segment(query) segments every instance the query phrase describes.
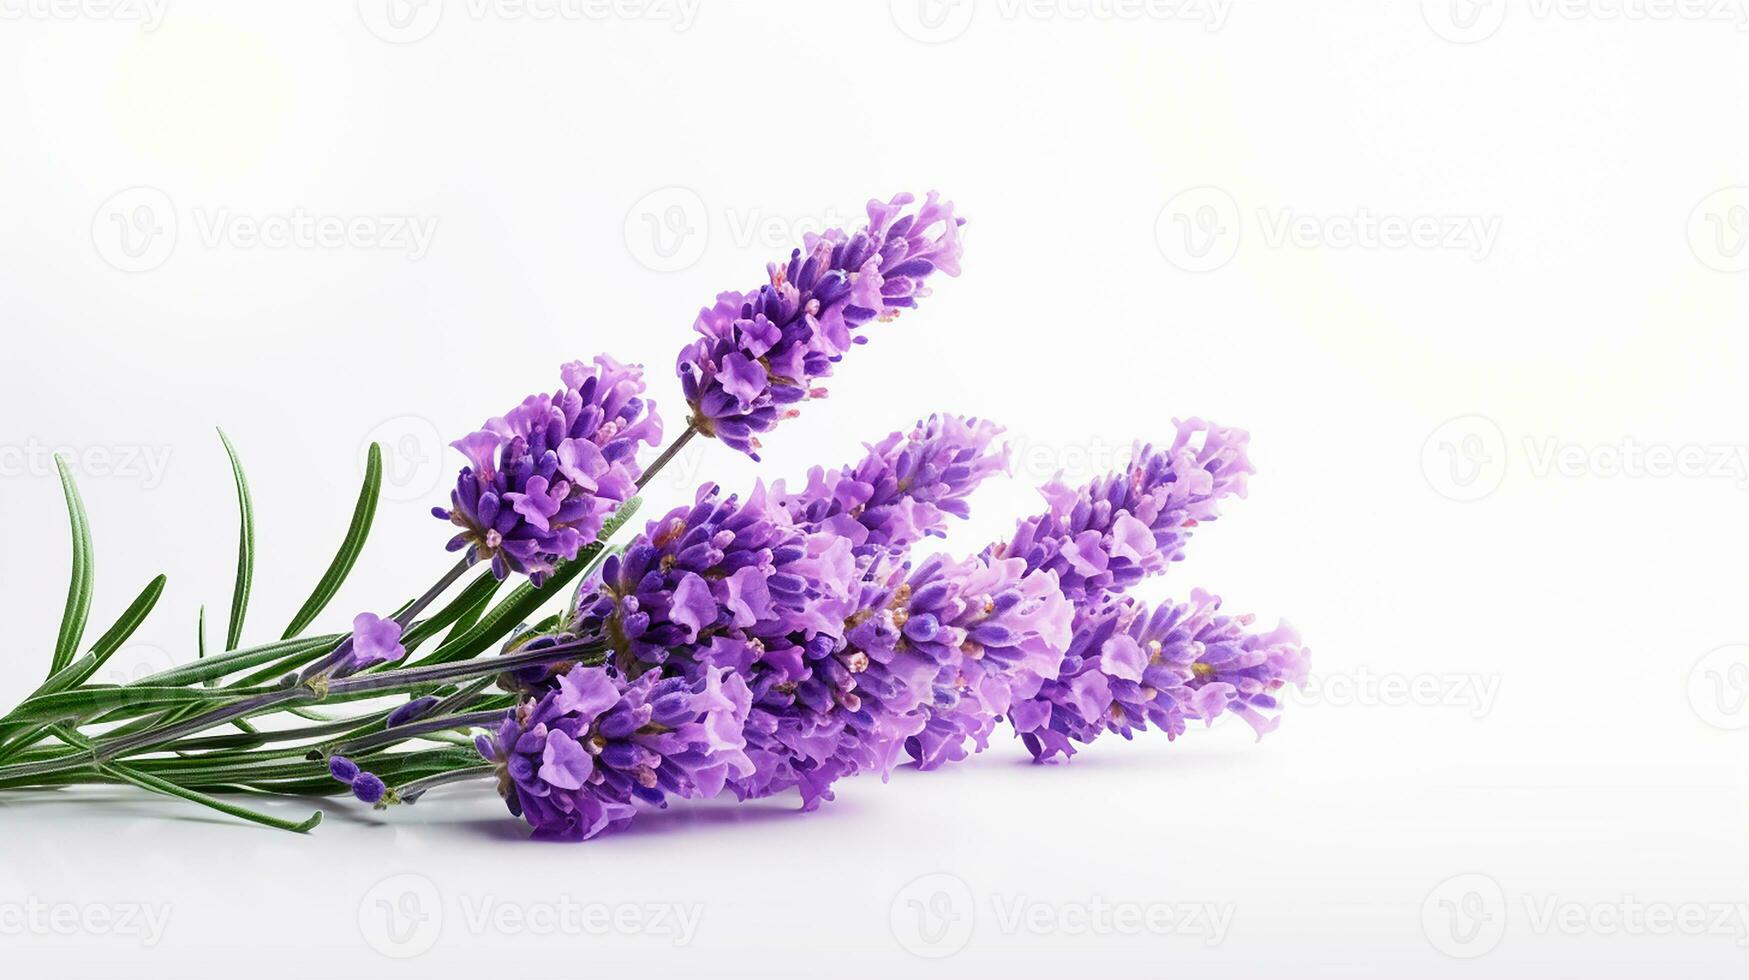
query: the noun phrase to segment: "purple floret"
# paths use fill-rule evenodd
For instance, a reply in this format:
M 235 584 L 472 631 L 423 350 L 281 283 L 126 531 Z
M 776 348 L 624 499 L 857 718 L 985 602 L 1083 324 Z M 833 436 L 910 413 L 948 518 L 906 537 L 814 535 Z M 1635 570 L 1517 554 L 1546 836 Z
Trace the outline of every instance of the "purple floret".
M 450 509 L 436 508 L 433 513 L 463 529 L 449 543 L 449 551 L 465 550 L 471 562 L 487 561 L 500 580 L 513 572 L 529 575 L 538 585 L 560 560 L 574 559 L 581 548 L 595 540 L 608 517 L 635 494 L 642 469 L 637 457 L 640 444 L 657 445 L 662 426 L 652 404 L 644 400 L 641 370 L 599 355 L 591 365 L 575 361 L 561 368 L 562 387 L 556 393 L 531 396 L 505 416 L 487 421 L 486 427 L 451 444 L 470 461 L 459 476 Z
M 750 293 L 722 292 L 713 307 L 702 310 L 694 327 L 702 338 L 680 352 L 677 365 L 693 428 L 757 459 L 758 436 L 794 413 L 797 402 L 826 395 L 818 382 L 831 374 L 833 364 L 863 338 L 855 332 L 870 321 L 891 319 L 930 293 L 925 281 L 937 270 L 951 276 L 959 273 L 961 219 L 933 191 L 913 214 L 904 211 L 916 199 L 903 193 L 886 203 L 868 203 L 869 224 L 853 234 L 839 230 L 808 236 L 787 262 L 768 266 L 769 282 Z
M 1218 516 L 1218 502 L 1229 495 L 1243 497 L 1252 468 L 1245 454 L 1248 434 L 1195 419 L 1177 422 L 1178 436 L 1167 448 L 1138 447 L 1128 468 L 1074 490 L 1056 480 L 1041 489 L 1049 509 L 1022 522 L 1012 540 L 992 550 L 997 555 L 1024 559 L 1028 568 L 1057 571 L 1063 590 L 1083 610 L 1097 609 L 1105 600 L 1179 560 L 1193 528 Z
M 1220 599 L 1198 589 L 1187 604 L 1164 603 L 1151 611 L 1133 600 L 1120 599 L 1081 619 L 1057 678 L 1044 684 L 1036 696 L 1015 705 L 1009 718 L 1036 760 L 1075 753 L 1074 743 L 1090 743 L 1106 730 L 1130 739 L 1135 732 L 1158 729 L 1174 740 L 1192 719 L 1211 724 L 1223 713 L 1236 714 L 1262 736 L 1279 725 L 1279 692 L 1285 685 L 1303 685 L 1310 655 L 1286 622 L 1269 632 L 1250 631 L 1253 617 L 1219 615 Z
M 848 538 L 860 556 L 879 550 L 905 549 L 928 536 L 944 536 L 949 515 L 963 519 L 970 514 L 966 499 L 988 476 L 1008 471 L 1008 447 L 992 445 L 1002 430 L 991 422 L 940 414 L 918 424 L 910 433 L 894 433 L 867 447 L 867 455 L 856 464 L 832 471 L 817 467 L 809 472 L 807 486 L 790 495 L 779 482 L 772 491 L 798 522 Z
M 751 772 L 741 735 L 748 709 L 748 692 L 742 679 L 727 670 L 704 670 L 696 680 L 680 677 L 662 678 L 653 671 L 630 683 L 608 668 L 577 666 L 557 679 L 555 688 L 538 699 L 528 698 L 508 715 L 495 734 L 476 739 L 480 754 L 497 767 L 499 790 L 512 813 L 525 818 L 539 840 L 584 840 L 630 823 L 638 803 L 663 808 L 669 797 L 704 798 L 718 794 L 729 777 Z
M 570 630 L 577 635 L 602 638 L 614 649 L 618 666 L 632 676 L 662 664 L 695 677 L 698 666 L 729 666 L 745 671 L 760 654 L 767 640 L 824 635 L 833 642 L 841 634 L 853 595 L 855 569 L 849 541 L 798 526 L 760 484 L 743 500 L 706 484 L 692 506 L 679 508 L 647 526 L 622 555 L 608 557 L 599 574 L 581 586 Z

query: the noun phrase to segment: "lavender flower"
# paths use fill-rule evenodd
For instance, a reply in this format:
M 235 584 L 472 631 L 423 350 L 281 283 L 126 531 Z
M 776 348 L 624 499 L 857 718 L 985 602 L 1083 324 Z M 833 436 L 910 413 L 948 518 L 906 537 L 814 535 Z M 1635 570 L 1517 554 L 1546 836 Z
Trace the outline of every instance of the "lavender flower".
M 1036 696 L 1013 705 L 1009 719 L 1036 760 L 1075 753 L 1074 743 L 1088 743 L 1107 730 L 1127 738 L 1153 727 L 1175 740 L 1192 718 L 1211 724 L 1223 713 L 1232 713 L 1249 723 L 1260 738 L 1279 724 L 1278 692 L 1285 684 L 1303 685 L 1310 656 L 1286 622 L 1267 633 L 1249 631 L 1253 616 L 1219 616 L 1220 599 L 1198 589 L 1187 604 L 1163 604 L 1150 612 L 1134 600 L 1120 599 L 1081 619 L 1057 677 L 1043 684 Z
M 807 486 L 793 494 L 786 494 L 781 482 L 772 491 L 797 522 L 849 538 L 859 556 L 881 549 L 904 549 L 927 536 L 944 536 L 948 515 L 964 518 L 970 514 L 966 499 L 990 474 L 1008 471 L 1008 447 L 992 450 L 992 442 L 1002 430 L 991 422 L 940 414 L 918 424 L 909 434 L 895 432 L 867 448 L 867 454 L 859 463 L 829 472 L 818 466 L 809 472 Z
M 403 629 L 400 623 L 392 619 L 385 619 L 368 612 L 357 615 L 353 622 L 353 630 L 350 640 L 344 647 L 340 657 L 333 667 L 332 676 L 338 678 L 348 676 L 376 664 L 397 661 L 405 657 L 406 652 L 400 641 Z
M 656 665 L 670 664 L 694 677 L 699 665 L 730 666 L 745 671 L 759 655 L 766 639 L 841 635 L 856 574 L 848 540 L 798 527 L 761 484 L 745 499 L 720 496 L 715 485 L 706 484 L 693 503 L 649 524 L 623 555 L 609 556 L 599 574 L 580 588 L 571 633 L 602 638 L 616 651 L 619 668 L 634 676 Z
M 1181 559 L 1192 528 L 1218 517 L 1218 501 L 1230 495 L 1245 496 L 1247 476 L 1253 472 L 1244 452 L 1249 437 L 1243 430 L 1223 428 L 1195 418 L 1174 423 L 1179 432 L 1171 445 L 1161 450 L 1139 445 L 1127 470 L 1096 480 L 1076 491 L 1055 480 L 1040 490 L 1048 504 L 1046 512 L 1022 522 L 1012 540 L 991 550 L 993 555 L 1023 558 L 1028 569 L 1049 569 L 1058 573 L 1064 592 L 1084 610 L 1097 609 L 1106 599 Z
M 844 623 L 844 638 L 833 635 L 767 637 L 761 641 L 758 659 L 746 670 L 754 698 L 746 730 L 748 753 L 756 772 L 730 784 L 741 799 L 764 797 L 794 787 L 800 790 L 805 811 L 833 798 L 831 787 L 836 780 L 859 772 L 878 771 L 885 777 L 901 755 L 903 740 L 921 728 L 922 716 L 915 710 L 941 668 L 932 658 L 896 649 L 895 607 L 900 615 L 910 591 L 903 583 L 907 568 L 891 554 L 881 553 L 866 559 L 854 607 Z M 875 647 L 873 656 L 864 647 Z
M 487 421 L 485 428 L 452 443 L 470 462 L 460 473 L 450 509 L 434 508 L 433 513 L 463 529 L 449 543 L 449 551 L 466 550 L 470 561 L 488 561 L 500 580 L 513 571 L 529 575 L 538 585 L 560 560 L 574 559 L 580 548 L 595 540 L 608 516 L 635 493 L 641 470 L 637 457 L 639 443 L 658 444 L 662 426 L 653 406 L 643 399 L 641 370 L 599 355 L 591 365 L 575 361 L 561 368 L 562 387 L 552 395 L 533 395 L 505 416 Z
M 694 328 L 702 337 L 680 353 L 677 365 L 693 428 L 757 459 L 758 436 L 794 413 L 797 402 L 826 395 L 817 382 L 830 375 L 832 364 L 863 338 L 853 332 L 871 320 L 892 318 L 930 293 L 925 281 L 936 271 L 957 276 L 961 251 L 954 208 L 931 193 L 915 214 L 903 214 L 915 198 L 902 193 L 887 203 L 869 202 L 869 225 L 851 235 L 839 230 L 807 237 L 786 263 L 768 265 L 769 282 L 752 293 L 722 292 L 713 307 L 702 310 Z
M 630 683 L 604 668 L 577 667 L 557 679 L 557 687 L 539 699 L 527 699 L 511 712 L 494 735 L 477 738 L 479 753 L 497 767 L 500 792 L 512 812 L 529 822 L 537 839 L 583 840 L 625 825 L 634 817 L 637 802 L 665 807 L 668 797 L 703 798 L 718 794 L 729 776 L 751 772 L 741 736 L 748 708 L 748 691 L 740 678 L 729 671 L 706 670 L 695 680 L 648 673 Z
M 906 749 L 926 771 L 967 756 L 969 742 L 977 752 L 986 747 L 989 732 L 1015 701 L 1032 698 L 1044 683 L 1056 676 L 1072 636 L 1073 607 L 1060 590 L 1055 572 L 1028 569 L 1022 560 L 979 557 L 952 564 L 939 557 L 927 561 L 909 580 L 910 591 L 899 626 L 903 646 L 926 654 L 942 666 L 923 709 L 927 724 L 906 742 Z

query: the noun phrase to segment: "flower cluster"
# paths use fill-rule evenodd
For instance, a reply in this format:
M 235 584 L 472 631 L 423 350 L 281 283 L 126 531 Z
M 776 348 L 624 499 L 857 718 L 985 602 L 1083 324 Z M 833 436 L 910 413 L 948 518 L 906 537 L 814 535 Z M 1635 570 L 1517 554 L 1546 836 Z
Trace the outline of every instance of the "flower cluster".
M 886 203 L 868 203 L 869 224 L 852 234 L 839 230 L 808 237 L 786 262 L 770 264 L 767 283 L 751 293 L 724 292 L 699 315 L 694 328 L 702 337 L 680 353 L 677 367 L 693 428 L 757 459 L 758 436 L 794 412 L 795 403 L 826 394 L 818 383 L 853 344 L 865 340 L 854 332 L 873 319 L 889 319 L 929 294 L 926 282 L 936 271 L 957 276 L 961 249 L 953 206 L 931 193 L 915 213 L 904 213 L 915 198 L 903 193 Z
M 867 446 L 862 460 L 837 469 L 813 468 L 800 488 L 759 483 L 743 498 L 706 484 L 687 505 L 655 520 L 581 584 L 566 615 L 520 634 L 504 651 L 521 655 L 573 644 L 607 651 L 603 667 L 558 658 L 501 679 L 524 698 L 480 749 L 499 772 L 500 791 L 541 837 L 586 838 L 627 824 L 638 805 L 728 791 L 745 800 L 796 790 L 806 810 L 832 799 L 836 781 L 859 773 L 886 775 L 907 756 L 927 771 L 984 750 L 1005 718 L 1037 760 L 1068 754 L 1103 733 L 1160 729 L 1175 739 L 1191 720 L 1236 715 L 1262 733 L 1274 728 L 1279 688 L 1302 680 L 1307 656 L 1291 629 L 1251 632 L 1249 617 L 1219 616 L 1219 601 L 1204 593 L 1150 612 L 1123 592 L 1181 557 L 1192 528 L 1216 517 L 1221 499 L 1245 495 L 1247 434 L 1191 418 L 1164 447 L 1139 446 L 1127 468 L 1073 490 L 1056 480 L 1043 488 L 1046 512 L 1022 521 L 1011 538 L 962 561 L 939 555 L 913 561 L 912 548 L 968 515 L 971 492 L 1009 464 L 998 426 L 979 419 L 939 414 Z M 811 396 L 868 322 L 916 304 L 933 272 L 958 273 L 958 218 L 933 196 L 908 215 L 909 196 L 870 205 L 867 229 L 809 238 L 754 294 L 726 293 L 697 320 L 700 337 L 678 359 L 692 429 L 754 456 L 757 437 Z
M 748 707 L 748 692 L 741 678 L 727 670 L 703 670 L 696 680 L 648 673 L 631 682 L 606 668 L 578 666 L 559 676 L 553 689 L 540 698 L 526 700 L 507 716 L 495 733 L 477 738 L 478 751 L 496 767 L 499 789 L 513 812 L 527 819 L 539 839 L 583 840 L 631 821 L 637 801 L 662 808 L 669 797 L 706 798 L 720 793 L 727 778 L 750 771 L 742 738 Z
M 505 416 L 489 420 L 485 427 L 451 444 L 469 460 L 461 472 L 448 509 L 434 508 L 433 513 L 462 529 L 448 544 L 451 551 L 465 550 L 470 562 L 487 561 L 500 580 L 512 572 L 527 574 L 538 583 L 561 561 L 573 558 L 583 546 L 594 541 L 609 516 L 636 492 L 641 470 L 637 457 L 640 443 L 658 444 L 662 422 L 643 397 L 642 370 L 599 355 L 592 364 L 573 362 L 561 368 L 562 387 L 556 393 L 530 396 Z
M 788 495 L 780 481 L 773 489 L 784 507 L 798 522 L 848 538 L 860 556 L 878 550 L 902 550 L 928 536 L 944 536 L 948 515 L 964 519 L 970 513 L 966 498 L 989 476 L 1008 470 L 1008 447 L 991 448 L 1001 429 L 991 422 L 939 414 L 919 423 L 910 433 L 895 433 L 867 447 L 867 454 L 859 463 L 829 472 L 819 467 L 810 470 L 805 488 Z
M 609 556 L 599 573 L 581 588 L 571 632 L 605 640 L 616 653 L 616 665 L 631 676 L 664 664 L 689 673 L 702 666 L 729 666 L 744 671 L 771 643 L 792 637 L 836 639 L 842 629 L 852 592 L 854 563 L 848 540 L 799 526 L 760 484 L 743 500 L 706 484 L 690 507 L 678 508 L 647 526 L 622 555 Z
M 1219 615 L 1220 598 L 1195 589 L 1188 604 L 1164 603 L 1152 610 L 1129 598 L 1115 600 L 1079 623 L 1056 678 L 1044 684 L 1034 696 L 1014 704 L 1009 720 L 1036 760 L 1075 753 L 1074 743 L 1088 744 L 1106 730 L 1127 738 L 1153 727 L 1175 740 L 1193 718 L 1211 724 L 1225 712 L 1247 721 L 1260 738 L 1279 724 L 1277 692 L 1285 685 L 1304 683 L 1309 656 L 1292 627 L 1284 622 L 1271 632 L 1251 631 L 1252 617 Z
M 1030 568 L 1057 571 L 1064 591 L 1084 609 L 1094 609 L 1109 597 L 1182 559 L 1184 545 L 1197 524 L 1217 518 L 1219 501 L 1228 496 L 1244 496 L 1252 468 L 1244 452 L 1249 436 L 1242 430 L 1219 427 L 1199 419 L 1174 422 L 1179 432 L 1171 445 L 1161 449 L 1140 445 L 1127 468 L 1074 490 L 1055 480 L 1040 490 L 1048 505 L 1044 513 L 1021 522 L 1011 541 L 993 549 L 993 554 L 1022 558 Z

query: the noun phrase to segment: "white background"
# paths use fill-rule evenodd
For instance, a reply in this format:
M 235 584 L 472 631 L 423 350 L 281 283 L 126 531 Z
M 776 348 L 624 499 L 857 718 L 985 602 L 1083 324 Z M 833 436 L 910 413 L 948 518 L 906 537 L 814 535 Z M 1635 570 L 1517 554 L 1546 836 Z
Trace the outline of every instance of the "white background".
M 949 546 L 971 551 L 1037 506 L 1030 487 L 1060 468 L 1080 480 L 1191 414 L 1250 429 L 1259 475 L 1150 597 L 1213 588 L 1236 610 L 1290 618 L 1312 646 L 1314 686 L 1261 745 L 1242 726 L 1095 746 L 1069 765 L 1033 766 L 1011 740 L 956 770 L 850 782 L 819 814 L 797 815 L 790 800 L 677 809 L 585 846 L 533 845 L 483 785 L 382 815 L 340 802 L 308 839 L 239 824 L 130 791 L 0 795 L 0 955 L 15 976 L 719 976 L 1738 977 L 1749 967 L 1749 911 L 1656 935 L 1628 905 L 1678 917 L 1749 901 L 1749 473 L 1749 41 L 1739 4 L 1635 3 L 1401 2 L 1015 6 L 1008 0 L 571 5 L 437 4 L 269 4 L 0 1 L 0 507 L 7 516 L 0 593 L 8 634 L 0 697 L 10 705 L 41 679 L 64 594 L 68 543 L 48 450 L 66 450 L 85 490 L 98 550 L 94 635 L 160 569 L 171 585 L 116 675 L 190 657 L 199 605 L 221 634 L 236 546 L 234 504 L 215 423 L 238 443 L 257 495 L 261 559 L 247 639 L 276 638 L 339 543 L 370 438 L 389 448 L 391 481 L 366 557 L 324 622 L 398 604 L 446 566 L 444 525 L 425 515 L 460 462 L 444 445 L 600 349 L 649 365 L 653 394 L 675 429 L 683 414 L 670 368 L 696 311 L 721 289 L 749 289 L 802 232 L 856 219 L 868 196 L 939 187 L 969 216 L 965 273 L 844 362 L 828 399 L 771 435 L 762 467 L 703 445 L 658 483 L 654 511 L 706 476 L 734 486 L 855 458 L 861 443 L 937 409 L 995 417 L 1016 442 L 1016 480 L 983 491 Z M 1228 923 L 1125 934 L 1073 927 L 1100 904 L 1135 914 L 1207 904 Z M 260 244 L 247 234 L 301 216 L 345 219 L 357 232 L 340 242 Z M 614 905 L 622 925 L 603 934 L 540 928 L 565 903 Z M 108 921 L 144 904 L 169 916 L 160 935 Z M 684 938 L 644 914 L 648 904 L 699 916 Z M 1416 224 L 1433 238 L 1367 237 Z M 431 233 L 416 254 L 399 227 Z

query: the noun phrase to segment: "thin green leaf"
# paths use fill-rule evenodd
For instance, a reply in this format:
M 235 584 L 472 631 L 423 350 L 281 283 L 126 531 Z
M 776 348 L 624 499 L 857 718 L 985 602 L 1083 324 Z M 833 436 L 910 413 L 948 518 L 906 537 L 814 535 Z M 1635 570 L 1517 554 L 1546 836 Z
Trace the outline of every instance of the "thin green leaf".
M 501 583 L 495 577 L 488 575 L 490 587 L 484 590 L 477 602 L 463 610 L 446 636 L 446 640 L 455 638 L 474 626 L 490 606 L 498 588 Z
M 317 811 L 303 821 L 293 821 L 275 817 L 233 804 L 181 786 L 122 762 L 99 763 L 98 769 L 105 774 L 145 789 L 196 803 L 229 815 L 274 828 L 303 834 L 319 824 L 323 816 L 322 811 Z M 68 744 L 83 749 L 94 749 L 93 744 L 76 732 L 61 726 L 51 726 L 54 734 Z
M 271 816 L 179 785 L 121 764 L 109 763 L 100 766 L 102 771 L 124 781 L 148 790 L 192 802 L 235 817 L 277 829 L 298 833 L 306 833 L 319 825 L 323 817 L 323 811 L 317 810 L 304 820 L 296 821 Z
M 205 682 L 261 665 L 293 660 L 313 653 L 327 653 L 342 639 L 342 635 L 330 634 L 267 644 L 210 657 L 153 674 L 136 682 L 141 685 L 156 686 L 180 686 Z
M 55 459 L 71 523 L 72 549 L 71 581 L 49 674 L 56 674 L 71 662 L 80 644 L 89 617 L 93 581 L 91 536 L 87 515 L 70 469 L 63 458 L 56 454 Z
M 404 634 L 401 641 L 403 646 L 410 651 L 418 647 L 438 631 L 461 619 L 471 608 L 484 604 L 489 605 L 491 599 L 501 584 L 490 571 L 484 571 L 454 598 L 437 612 L 423 620 L 416 621 Z
M 28 699 L 18 706 L 13 716 L 16 721 L 61 721 L 125 709 L 145 711 L 198 702 L 226 702 L 240 700 L 248 695 L 269 693 L 274 689 L 208 690 L 203 688 L 134 686 L 122 687 L 104 686 L 83 688 L 40 695 Z
M 164 575 L 159 575 L 148 584 L 111 627 L 93 645 L 89 652 L 49 678 L 34 694 L 45 694 L 77 687 L 94 675 L 134 633 L 152 611 L 163 592 L 167 580 Z
M 197 618 L 197 660 L 204 660 L 206 656 L 206 638 L 205 607 L 203 603 L 199 608 Z M 209 677 L 201 682 L 203 686 L 210 687 L 216 686 L 217 678 Z
M 218 433 L 229 458 L 236 486 L 240 519 L 239 555 L 225 649 L 231 651 L 237 648 L 240 640 L 252 585 L 255 559 L 254 524 L 254 510 L 246 478 L 239 458 L 234 447 L 221 428 Z
M 358 497 L 348 531 L 337 554 L 313 592 L 285 631 L 283 638 L 289 639 L 301 633 L 330 602 L 352 570 L 362 550 L 371 528 L 378 504 L 382 479 L 382 456 L 380 446 L 372 442 L 368 454 L 366 475 Z
M 512 631 L 549 600 L 563 594 L 571 583 L 585 570 L 593 567 L 596 560 L 606 548 L 606 540 L 630 519 L 641 504 L 641 498 L 633 497 L 610 519 L 595 542 L 585 547 L 574 561 L 560 563 L 540 588 L 524 581 L 500 603 L 482 616 L 475 625 L 460 635 L 446 641 L 430 654 L 412 666 L 423 666 L 463 660 L 477 655 Z

